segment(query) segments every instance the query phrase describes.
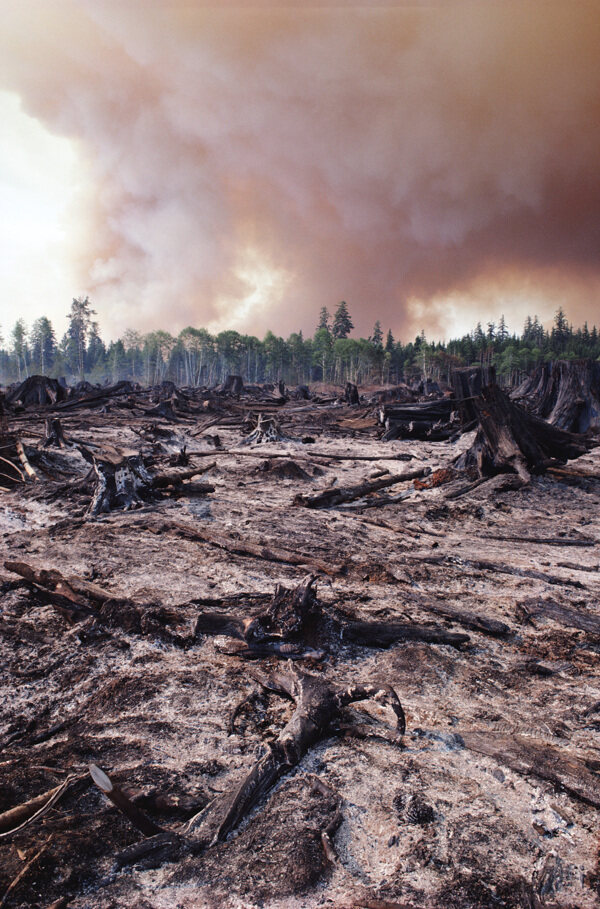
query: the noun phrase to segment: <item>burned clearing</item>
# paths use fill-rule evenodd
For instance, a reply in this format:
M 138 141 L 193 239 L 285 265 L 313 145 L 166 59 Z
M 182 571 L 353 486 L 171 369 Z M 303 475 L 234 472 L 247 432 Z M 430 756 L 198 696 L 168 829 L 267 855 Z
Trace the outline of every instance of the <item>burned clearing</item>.
M 459 371 L 450 391 L 418 398 L 406 389 L 321 391 L 245 385 L 235 375 L 217 389 L 142 388 L 126 382 L 105 389 L 84 384 L 70 391 L 40 376 L 7 394 L 0 417 L 1 675 L 0 906 L 13 907 L 411 907 L 590 907 L 599 903 L 598 812 L 600 805 L 600 519 L 600 452 L 596 446 L 596 398 L 585 397 L 586 370 L 574 412 L 567 407 L 567 366 L 552 409 L 543 374 L 512 398 L 479 371 Z

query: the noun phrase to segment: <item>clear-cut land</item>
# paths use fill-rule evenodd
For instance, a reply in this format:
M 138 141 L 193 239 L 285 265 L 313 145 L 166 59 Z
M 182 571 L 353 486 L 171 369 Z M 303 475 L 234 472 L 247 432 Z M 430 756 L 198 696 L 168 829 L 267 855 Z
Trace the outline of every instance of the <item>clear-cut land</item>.
M 319 907 L 491 907 L 596 907 L 600 899 L 598 847 L 600 796 L 600 456 L 593 433 L 567 437 L 537 428 L 492 385 L 457 402 L 458 391 L 419 402 L 399 391 L 353 390 L 249 388 L 233 382 L 218 390 L 142 389 L 128 384 L 71 396 L 37 381 L 33 398 L 7 401 L 0 444 L 0 508 L 0 900 L 5 907 Z M 436 416 L 427 429 L 406 418 L 408 404 Z M 385 440 L 394 406 L 407 426 Z M 520 390 L 529 411 L 536 411 L 535 387 Z

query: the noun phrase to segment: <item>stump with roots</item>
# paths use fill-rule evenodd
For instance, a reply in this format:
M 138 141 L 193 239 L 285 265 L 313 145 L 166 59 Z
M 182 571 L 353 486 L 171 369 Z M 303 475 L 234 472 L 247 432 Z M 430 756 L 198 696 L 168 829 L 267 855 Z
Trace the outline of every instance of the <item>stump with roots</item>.
M 241 442 L 241 445 L 247 445 L 283 441 L 289 441 L 288 437 L 283 433 L 279 424 L 273 416 L 259 414 L 256 420 L 256 425 L 252 432 Z

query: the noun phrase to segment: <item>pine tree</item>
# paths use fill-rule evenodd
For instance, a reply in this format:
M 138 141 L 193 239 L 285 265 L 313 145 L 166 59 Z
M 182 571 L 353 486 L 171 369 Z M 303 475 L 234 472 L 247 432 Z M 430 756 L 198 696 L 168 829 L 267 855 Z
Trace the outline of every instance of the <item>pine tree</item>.
M 92 323 L 92 315 L 96 314 L 92 308 L 88 296 L 84 297 L 73 298 L 70 313 L 68 314 L 69 326 L 67 333 L 69 341 L 68 345 L 74 355 L 78 369 L 80 380 L 85 379 L 85 362 L 86 342 Z
M 325 330 L 330 331 L 329 323 L 330 317 L 330 313 L 324 305 L 320 311 L 318 324 L 316 331 Z
M 386 340 L 385 348 L 386 352 L 393 353 L 395 344 L 393 335 L 391 329 L 388 329 Z
M 348 311 L 346 302 L 342 301 L 339 305 L 334 315 L 332 330 L 333 339 L 346 339 L 354 326 Z
M 370 339 L 371 342 L 374 347 L 379 349 L 383 349 L 383 333 L 379 319 L 375 323 L 373 330 L 373 333 Z

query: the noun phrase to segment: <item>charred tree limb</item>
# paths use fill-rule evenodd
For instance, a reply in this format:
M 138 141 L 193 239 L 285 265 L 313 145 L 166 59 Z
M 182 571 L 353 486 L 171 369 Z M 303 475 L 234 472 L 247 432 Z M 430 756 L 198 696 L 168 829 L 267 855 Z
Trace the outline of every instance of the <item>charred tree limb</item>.
M 428 475 L 431 471 L 431 467 L 424 467 L 419 469 L 402 474 L 396 474 L 392 476 L 369 481 L 350 487 L 333 487 L 322 491 L 314 496 L 298 494 L 293 501 L 294 505 L 310 508 L 327 508 L 340 504 L 354 501 L 380 489 L 388 487 Z
M 585 803 L 600 808 L 600 778 L 587 767 L 585 761 L 551 745 L 522 735 L 504 736 L 485 733 L 472 732 L 461 734 L 466 747 L 470 750 L 491 757 L 518 773 L 551 782 L 557 788 Z

